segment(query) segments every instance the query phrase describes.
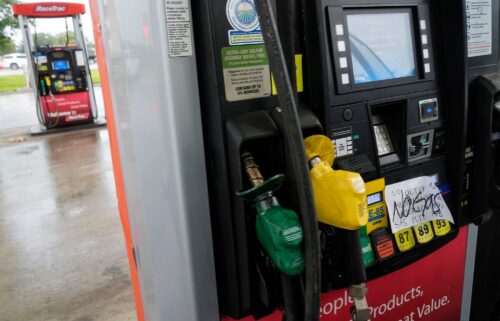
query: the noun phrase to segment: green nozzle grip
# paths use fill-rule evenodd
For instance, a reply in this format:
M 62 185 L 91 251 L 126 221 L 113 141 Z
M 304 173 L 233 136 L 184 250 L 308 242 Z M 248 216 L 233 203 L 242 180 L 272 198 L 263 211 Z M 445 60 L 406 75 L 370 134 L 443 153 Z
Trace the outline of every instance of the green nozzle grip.
M 256 219 L 256 224 L 257 236 L 264 249 L 281 272 L 291 276 L 300 274 L 304 270 L 305 264 L 302 247 L 303 236 L 303 232 L 301 224 L 297 214 L 291 210 L 285 209 L 279 206 L 272 206 L 259 213 Z

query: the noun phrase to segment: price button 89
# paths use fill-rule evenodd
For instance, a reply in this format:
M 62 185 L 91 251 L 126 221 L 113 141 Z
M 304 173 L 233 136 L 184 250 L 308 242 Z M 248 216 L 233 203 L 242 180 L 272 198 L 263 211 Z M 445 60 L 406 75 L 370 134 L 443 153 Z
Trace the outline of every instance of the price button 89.
M 433 232 L 431 224 L 428 222 L 424 222 L 418 224 L 413 227 L 417 238 L 418 243 L 422 244 L 426 243 L 430 241 L 434 238 L 434 232 Z

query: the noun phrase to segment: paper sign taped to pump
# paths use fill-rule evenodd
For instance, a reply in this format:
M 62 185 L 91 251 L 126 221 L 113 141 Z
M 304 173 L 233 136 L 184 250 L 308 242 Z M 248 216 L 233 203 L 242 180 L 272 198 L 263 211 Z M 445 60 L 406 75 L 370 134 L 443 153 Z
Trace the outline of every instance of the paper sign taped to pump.
M 385 191 L 385 199 L 387 206 L 392 233 L 396 233 L 403 229 L 411 227 L 423 222 L 441 219 L 447 220 L 454 224 L 453 218 L 438 188 L 433 181 L 431 177 L 423 176 L 386 186 Z

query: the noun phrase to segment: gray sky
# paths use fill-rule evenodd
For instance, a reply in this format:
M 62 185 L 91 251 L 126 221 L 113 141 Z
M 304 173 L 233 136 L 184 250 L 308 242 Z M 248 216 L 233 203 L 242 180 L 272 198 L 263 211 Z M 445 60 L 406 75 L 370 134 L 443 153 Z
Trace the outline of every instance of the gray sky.
M 65 23 L 63 18 L 47 18 L 45 19 L 36 19 L 36 28 L 37 32 L 42 32 L 56 34 L 65 31 Z M 82 17 L 83 32 L 87 39 L 93 41 L 93 37 L 92 22 L 90 12 L 89 0 L 65 0 L 60 2 L 84 3 L 86 9 L 86 13 Z M 22 37 L 20 32 L 16 32 L 14 37 L 15 43 L 22 43 Z M 19 2 L 31 2 L 29 3 L 38 2 L 45 2 L 51 0 L 22 0 Z M 72 25 L 71 18 L 68 18 L 68 25 L 71 31 L 72 29 Z M 32 33 L 34 30 L 32 27 Z

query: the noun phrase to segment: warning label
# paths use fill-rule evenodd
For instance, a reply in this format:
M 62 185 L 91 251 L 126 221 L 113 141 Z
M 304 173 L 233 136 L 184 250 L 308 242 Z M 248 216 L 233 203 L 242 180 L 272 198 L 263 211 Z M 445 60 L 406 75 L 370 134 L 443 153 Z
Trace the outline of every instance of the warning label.
M 189 0 L 165 0 L 166 12 L 166 17 L 168 22 L 183 21 L 181 22 L 190 21 L 189 12 Z
M 167 23 L 167 31 L 169 50 L 169 57 L 180 57 L 191 56 L 193 55 L 192 42 L 192 31 L 189 12 L 189 0 L 165 0 L 166 15 Z
M 191 28 L 189 22 L 184 22 L 180 23 L 178 22 L 176 23 L 167 23 L 167 27 L 169 48 L 169 53 L 170 57 L 192 56 Z
M 269 65 L 266 50 L 264 45 L 246 45 L 237 47 L 226 47 L 222 48 L 222 55 L 223 71 L 226 99 L 229 101 L 235 101 L 242 100 L 265 97 L 271 95 L 271 81 Z
M 492 54 L 492 4 L 491 0 L 466 0 L 466 24 L 468 44 L 468 57 L 475 57 L 488 55 Z

